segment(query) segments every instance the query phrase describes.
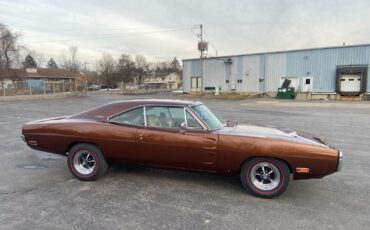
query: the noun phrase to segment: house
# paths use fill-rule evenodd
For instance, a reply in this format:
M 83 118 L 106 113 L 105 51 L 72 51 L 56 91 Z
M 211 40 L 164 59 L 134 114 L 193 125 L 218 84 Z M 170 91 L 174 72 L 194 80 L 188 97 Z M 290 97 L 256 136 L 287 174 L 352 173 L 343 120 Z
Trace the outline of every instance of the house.
M 172 89 L 176 89 L 180 87 L 181 79 L 181 75 L 175 72 L 170 73 L 170 74 L 162 76 L 157 76 L 149 77 L 144 79 L 144 84 L 148 85 L 150 89 L 151 88 L 157 88 Z
M 58 69 L 38 68 L 28 68 L 24 69 L 11 69 L 7 71 L 7 73 L 3 75 L 3 79 L 9 79 L 22 81 L 27 80 L 35 80 L 56 81 L 73 81 L 77 79 L 80 80 L 84 79 L 84 75 L 79 73 L 71 73 L 68 71 L 64 69 Z
M 2 79 L 0 82 L 0 89 L 13 89 L 15 90 L 32 88 L 33 89 L 37 89 L 43 91 L 50 91 L 53 87 L 53 90 L 58 91 L 68 90 L 72 91 L 72 88 L 76 88 L 76 81 L 83 82 L 87 81 L 85 76 L 79 73 L 70 73 L 69 71 L 62 69 L 31 68 L 25 69 L 11 69 L 5 72 L 2 72 Z

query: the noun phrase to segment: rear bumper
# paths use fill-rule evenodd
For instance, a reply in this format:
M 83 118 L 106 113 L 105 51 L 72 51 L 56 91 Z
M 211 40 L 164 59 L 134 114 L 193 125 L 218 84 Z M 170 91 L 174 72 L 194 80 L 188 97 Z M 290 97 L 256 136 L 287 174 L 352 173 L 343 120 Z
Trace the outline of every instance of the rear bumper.
M 343 154 L 340 150 L 338 153 L 338 158 L 337 171 L 336 169 L 337 172 L 341 171 L 343 164 Z

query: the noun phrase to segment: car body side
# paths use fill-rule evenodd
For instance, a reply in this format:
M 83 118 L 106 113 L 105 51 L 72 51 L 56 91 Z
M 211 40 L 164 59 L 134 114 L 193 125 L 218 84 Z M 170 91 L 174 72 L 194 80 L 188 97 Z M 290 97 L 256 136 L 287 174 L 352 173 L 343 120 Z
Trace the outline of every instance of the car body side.
M 287 163 L 295 179 L 321 178 L 326 175 L 336 172 L 338 164 L 338 150 L 333 148 L 269 138 L 237 135 L 231 135 L 222 128 L 217 130 L 194 131 L 190 130 L 183 132 L 179 129 L 170 129 L 165 132 L 153 128 L 114 124 L 107 122 L 110 115 L 141 105 L 132 103 L 125 106 L 114 105 L 98 108 L 70 117 L 63 117 L 31 122 L 24 125 L 22 131 L 28 145 L 32 148 L 43 151 L 64 155 L 76 143 L 89 143 L 97 145 L 101 150 L 108 163 L 128 163 L 161 166 L 162 167 L 213 172 L 226 175 L 238 174 L 243 163 L 254 157 L 270 157 L 279 159 Z M 159 132 L 168 133 L 152 141 L 159 141 L 164 138 L 170 141 L 172 146 L 166 146 L 158 148 L 153 148 L 152 142 L 142 143 L 138 135 L 142 132 L 147 132 L 149 136 Z M 146 158 L 154 151 L 160 152 L 157 162 Z M 308 168 L 309 172 L 299 173 L 296 168 Z M 166 157 L 173 157 L 172 162 L 166 162 Z M 177 155 L 169 151 L 178 149 Z M 192 142 L 195 146 L 190 146 Z

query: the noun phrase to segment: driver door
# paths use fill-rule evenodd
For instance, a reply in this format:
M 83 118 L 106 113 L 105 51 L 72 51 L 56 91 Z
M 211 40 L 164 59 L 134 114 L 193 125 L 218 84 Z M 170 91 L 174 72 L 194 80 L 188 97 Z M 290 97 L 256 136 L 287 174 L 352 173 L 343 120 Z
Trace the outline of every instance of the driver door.
M 182 123 L 187 124 L 189 119 L 189 126 L 197 122 L 192 116 L 184 107 L 168 106 L 144 106 L 145 113 L 146 127 L 137 129 L 136 146 L 136 156 L 142 164 L 176 168 L 207 171 L 216 171 L 217 167 L 217 151 L 218 135 L 214 133 L 205 131 L 199 123 L 195 127 L 184 129 L 180 127 Z M 185 119 L 186 115 L 190 118 Z

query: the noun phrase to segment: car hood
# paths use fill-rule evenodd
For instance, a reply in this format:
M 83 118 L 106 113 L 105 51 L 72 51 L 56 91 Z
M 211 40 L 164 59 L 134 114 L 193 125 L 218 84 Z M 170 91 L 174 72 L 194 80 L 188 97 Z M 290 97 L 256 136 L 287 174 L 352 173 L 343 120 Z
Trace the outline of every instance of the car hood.
M 314 135 L 283 128 L 271 127 L 260 126 L 245 124 L 240 124 L 233 127 L 224 127 L 220 130 L 220 134 L 223 133 L 230 135 L 243 136 L 254 137 L 274 139 L 289 141 L 301 143 L 305 144 L 309 144 L 316 145 L 324 147 L 329 147 L 324 140 Z

